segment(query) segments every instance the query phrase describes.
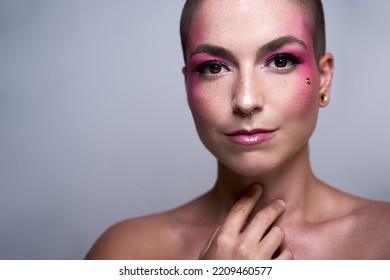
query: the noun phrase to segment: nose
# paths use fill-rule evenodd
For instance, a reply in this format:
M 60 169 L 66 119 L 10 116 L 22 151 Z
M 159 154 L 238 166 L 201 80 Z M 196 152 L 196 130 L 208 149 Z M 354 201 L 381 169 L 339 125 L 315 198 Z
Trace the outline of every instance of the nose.
M 234 89 L 232 103 L 233 112 L 241 116 L 246 117 L 253 115 L 254 113 L 263 110 L 263 96 L 261 92 L 261 85 L 256 77 L 255 73 L 241 73 L 238 78 Z

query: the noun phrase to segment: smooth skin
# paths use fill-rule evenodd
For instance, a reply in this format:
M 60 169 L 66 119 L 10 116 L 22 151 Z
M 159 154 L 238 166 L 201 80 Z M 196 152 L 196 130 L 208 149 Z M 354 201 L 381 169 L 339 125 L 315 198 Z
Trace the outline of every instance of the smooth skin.
M 183 70 L 189 104 L 200 139 L 218 161 L 218 176 L 214 187 L 207 193 L 191 202 L 170 211 L 124 221 L 113 226 L 102 235 L 87 255 L 86 259 L 390 259 L 390 204 L 361 198 L 339 191 L 316 178 L 310 168 L 308 141 L 315 128 L 319 109 L 328 105 L 320 103 L 320 96 L 323 92 L 330 98 L 330 88 L 333 75 L 333 56 L 327 52 L 319 61 L 315 56 L 309 20 L 302 7 L 289 0 L 224 0 L 223 5 L 217 0 L 205 0 L 194 15 L 186 50 L 186 66 Z M 272 137 L 265 142 L 247 145 L 234 142 L 228 135 L 231 131 L 264 128 L 273 130 Z M 298 56 L 299 60 L 283 57 L 274 58 L 280 53 Z M 312 83 L 305 82 L 308 77 Z

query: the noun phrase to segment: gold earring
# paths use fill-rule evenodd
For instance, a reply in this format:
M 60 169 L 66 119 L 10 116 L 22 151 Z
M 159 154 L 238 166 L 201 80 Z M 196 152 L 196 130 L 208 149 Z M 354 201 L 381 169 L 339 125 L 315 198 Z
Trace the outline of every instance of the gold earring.
M 326 93 L 322 93 L 320 96 L 320 101 L 322 105 L 323 105 L 327 104 L 328 100 L 328 97 Z

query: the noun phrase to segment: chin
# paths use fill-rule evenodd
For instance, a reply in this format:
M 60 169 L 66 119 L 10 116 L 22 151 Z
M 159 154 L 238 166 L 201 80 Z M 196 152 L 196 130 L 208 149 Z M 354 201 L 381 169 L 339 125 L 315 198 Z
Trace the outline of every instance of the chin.
M 251 167 L 240 167 L 238 168 L 231 168 L 231 170 L 239 175 L 252 178 L 259 177 L 263 176 L 272 172 L 272 169 L 263 168 Z
M 233 162 L 229 162 L 221 163 L 224 165 L 233 172 L 239 175 L 253 178 L 266 175 L 272 172 L 276 169 L 277 169 L 277 164 L 274 163 L 270 161 L 262 160 L 258 160 L 258 159 L 254 161 L 252 160 L 238 160 Z

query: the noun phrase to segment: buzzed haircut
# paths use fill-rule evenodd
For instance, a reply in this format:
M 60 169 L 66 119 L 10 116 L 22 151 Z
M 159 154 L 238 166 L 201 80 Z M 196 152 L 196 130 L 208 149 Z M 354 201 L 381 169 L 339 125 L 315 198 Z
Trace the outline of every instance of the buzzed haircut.
M 307 14 L 311 20 L 311 29 L 315 55 L 318 62 L 326 50 L 325 20 L 323 6 L 321 0 L 288 0 L 293 2 L 302 6 Z M 203 0 L 186 0 L 182 12 L 180 22 L 180 33 L 182 49 L 184 57 L 184 61 L 186 62 L 185 52 L 188 38 L 189 36 L 189 29 L 194 15 L 196 11 L 203 2 Z

